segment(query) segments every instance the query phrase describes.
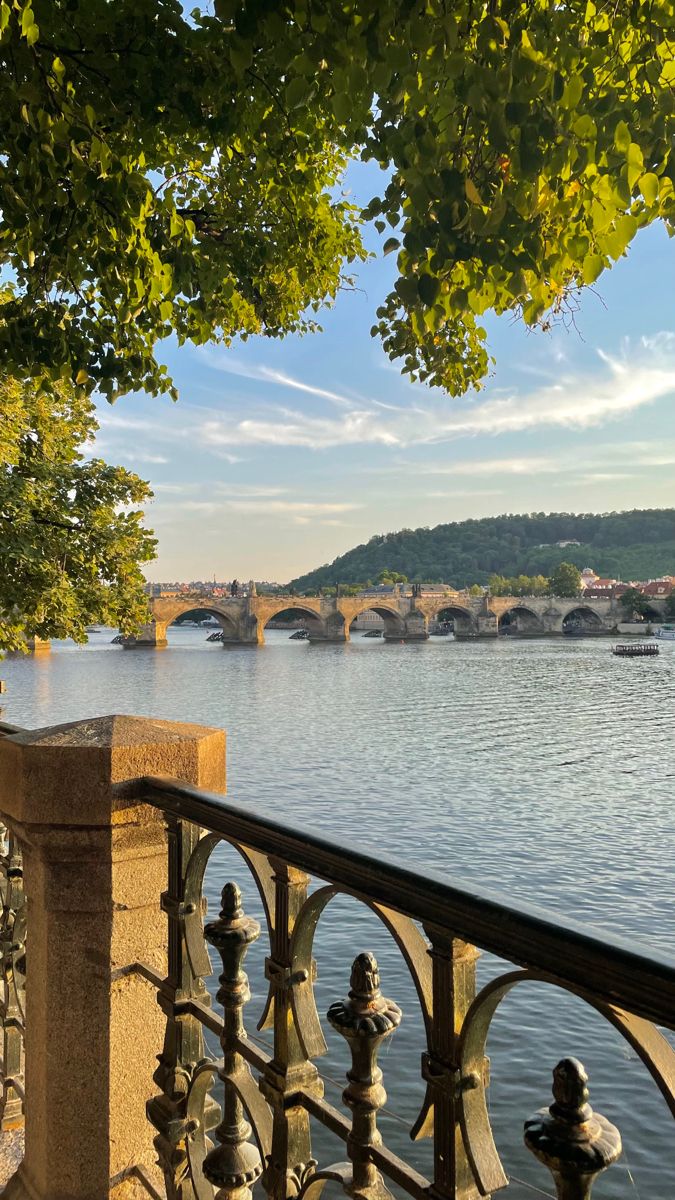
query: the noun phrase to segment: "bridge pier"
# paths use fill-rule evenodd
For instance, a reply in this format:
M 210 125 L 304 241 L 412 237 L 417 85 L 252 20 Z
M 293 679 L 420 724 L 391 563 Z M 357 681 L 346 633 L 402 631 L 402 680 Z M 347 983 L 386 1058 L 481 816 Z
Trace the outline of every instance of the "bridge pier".
M 476 632 L 480 638 L 497 638 L 498 634 L 498 620 L 496 614 L 490 613 L 477 615 L 476 623 L 477 627 Z
M 339 612 L 335 612 L 324 619 L 308 619 L 306 625 L 309 635 L 309 641 L 313 644 L 336 644 L 348 642 L 350 638 L 349 625 Z
M 163 649 L 167 647 L 166 624 L 155 621 L 151 621 L 140 628 L 138 635 L 125 638 L 122 644 L 124 649 Z
M 429 638 L 428 621 L 424 613 L 417 610 L 412 610 L 405 619 L 405 632 L 403 640 L 408 641 L 424 641 Z

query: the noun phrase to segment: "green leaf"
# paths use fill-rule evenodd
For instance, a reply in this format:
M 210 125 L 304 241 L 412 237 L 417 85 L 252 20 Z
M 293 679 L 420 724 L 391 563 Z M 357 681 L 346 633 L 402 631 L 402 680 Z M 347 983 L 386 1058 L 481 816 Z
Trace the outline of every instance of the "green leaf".
M 659 194 L 659 180 L 657 175 L 652 172 L 647 172 L 638 179 L 638 186 L 641 194 L 648 205 L 652 205 L 658 200 Z
M 331 99 L 331 107 L 334 114 L 338 121 L 342 123 L 348 122 L 353 114 L 353 106 L 349 97 L 345 92 L 336 92 Z
M 597 135 L 597 128 L 594 120 L 588 114 L 584 114 L 575 121 L 573 127 L 574 133 L 583 141 L 591 141 L 595 139 Z
M 590 254 L 583 260 L 582 275 L 583 280 L 586 285 L 590 285 L 598 278 L 604 267 L 604 260 L 602 256 L 598 254 Z
M 614 135 L 614 145 L 619 152 L 626 154 L 631 144 L 631 136 L 628 126 L 625 121 L 620 120 L 616 127 Z
M 465 192 L 468 200 L 473 204 L 483 206 L 483 201 L 474 183 L 471 178 L 467 177 L 465 181 Z
M 383 248 L 383 254 L 387 255 L 399 247 L 401 243 L 399 239 L 395 237 L 389 237 L 385 242 Z
M 26 3 L 21 13 L 21 34 L 26 37 L 30 29 L 34 27 L 35 21 L 34 13 L 30 3 Z
M 251 66 L 253 59 L 253 52 L 250 44 L 238 39 L 230 45 L 229 53 L 230 61 L 236 72 L 241 75 Z
M 637 231 L 638 225 L 636 218 L 629 214 L 624 214 L 616 219 L 614 227 L 605 237 L 603 244 L 615 260 L 622 256 Z
M 440 289 L 440 281 L 434 276 L 424 274 L 419 277 L 418 284 L 418 291 L 420 298 L 426 306 L 430 306 L 434 304 L 438 296 Z
M 629 187 L 632 191 L 638 179 L 642 173 L 644 165 L 643 155 L 640 146 L 635 143 L 631 142 L 626 153 L 627 171 L 627 179 Z
M 302 76 L 298 76 L 292 80 L 286 89 L 285 94 L 285 100 L 287 108 L 292 110 L 302 105 L 308 98 L 312 90 L 309 81 Z
M 584 83 L 581 75 L 573 75 L 569 79 L 565 87 L 563 95 L 560 104 L 563 109 L 572 110 L 576 109 L 580 102 L 584 88 Z

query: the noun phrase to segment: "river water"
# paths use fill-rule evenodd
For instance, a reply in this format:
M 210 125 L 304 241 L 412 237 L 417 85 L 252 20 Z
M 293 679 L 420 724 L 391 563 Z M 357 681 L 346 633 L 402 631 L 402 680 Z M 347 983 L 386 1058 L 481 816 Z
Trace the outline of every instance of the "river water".
M 605 639 L 460 642 L 440 637 L 421 644 L 393 645 L 355 635 L 351 644 L 312 646 L 269 630 L 265 648 L 225 648 L 207 644 L 205 630 L 170 628 L 168 650 L 128 652 L 110 645 L 111 630 L 93 634 L 87 648 L 57 643 L 51 656 L 6 660 L 0 669 L 8 687 L 3 719 L 19 725 L 40 726 L 115 712 L 191 721 L 227 729 L 229 798 L 421 868 L 430 865 L 457 881 L 478 884 L 517 902 L 520 898 L 671 954 L 675 921 L 674 771 L 675 644 L 663 644 L 658 659 L 615 659 Z M 594 1198 L 668 1200 L 675 1192 L 675 1144 L 666 1105 L 634 1053 L 602 1019 L 573 996 L 530 982 L 509 995 L 498 1011 L 490 1035 L 491 1113 L 497 1143 L 512 1182 L 509 1197 L 552 1196 L 551 1177 L 522 1147 L 522 1120 L 550 1100 L 550 1071 L 563 1054 L 580 1056 L 590 1074 L 592 1105 L 621 1127 L 624 1156 L 595 1186 Z M 423 1046 L 418 1002 L 399 953 L 373 916 L 345 897 L 328 908 L 317 934 L 319 1012 L 347 992 L 350 960 L 362 949 L 374 949 L 380 962 L 383 990 L 405 1010 L 401 1028 L 385 1045 L 381 1060 L 389 1100 L 380 1125 L 388 1144 L 426 1173 L 430 1168 L 430 1142 L 409 1143 L 407 1132 L 422 1099 L 418 1060 Z M 229 848 L 216 851 L 206 881 L 211 913 L 224 880 L 236 877 L 252 915 L 263 916 L 239 858 Z M 253 993 L 247 1024 L 252 1032 L 266 994 L 261 964 L 268 949 L 262 936 L 246 960 Z M 338 1105 L 348 1059 L 342 1041 L 328 1029 L 327 1098 Z M 319 1130 L 317 1145 L 321 1164 L 344 1157 L 342 1147 Z M 487 954 L 478 963 L 481 984 L 504 967 Z

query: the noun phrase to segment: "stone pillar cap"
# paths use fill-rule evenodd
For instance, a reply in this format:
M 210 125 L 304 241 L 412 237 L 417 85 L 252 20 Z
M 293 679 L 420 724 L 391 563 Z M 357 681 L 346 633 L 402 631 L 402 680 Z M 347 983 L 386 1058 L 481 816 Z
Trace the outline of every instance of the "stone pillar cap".
M 225 732 L 200 725 L 121 715 L 112 715 L 35 730 L 28 730 L 0 740 L 0 812 L 12 820 L 27 824 L 108 826 L 133 820 L 128 801 L 114 785 L 145 775 L 165 775 L 192 780 L 198 777 L 207 790 L 224 791 Z

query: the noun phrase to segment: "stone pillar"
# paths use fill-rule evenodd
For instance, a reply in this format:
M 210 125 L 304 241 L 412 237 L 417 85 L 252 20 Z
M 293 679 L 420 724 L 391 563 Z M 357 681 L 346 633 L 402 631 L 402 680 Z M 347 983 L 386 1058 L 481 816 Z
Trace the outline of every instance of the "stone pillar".
M 429 636 L 428 627 L 428 622 L 423 612 L 415 608 L 411 610 L 405 620 L 405 641 L 422 641 L 427 640 Z
M 349 640 L 349 630 L 348 625 L 338 610 L 333 611 L 329 609 L 325 617 L 317 615 L 317 619 L 310 619 L 306 622 L 310 642 L 314 644 L 326 644 L 343 643 Z
M 29 652 L 35 655 L 41 655 L 50 653 L 51 649 L 51 644 L 50 640 L 37 637 L 32 637 L 27 640 L 27 644 Z
M 498 620 L 494 613 L 488 614 L 480 614 L 477 618 L 477 630 L 479 637 L 498 637 Z
M 165 1020 L 151 984 L 132 969 L 137 962 L 147 963 L 161 977 L 165 976 L 166 920 L 159 907 L 167 881 L 166 833 L 161 812 L 125 797 L 124 781 L 146 774 L 172 775 L 210 790 L 225 791 L 225 734 L 218 730 L 170 722 L 113 716 L 0 738 L 0 814 L 22 843 L 28 912 L 25 1160 L 2 1194 L 12 1200 L 92 1200 L 147 1196 L 150 1181 L 162 1191 L 145 1105 L 157 1089 L 151 1079 L 163 1042 Z
M 138 634 L 124 639 L 122 646 L 126 649 L 146 648 L 155 649 L 162 649 L 167 647 L 166 628 L 166 623 L 152 621 L 140 627 Z

